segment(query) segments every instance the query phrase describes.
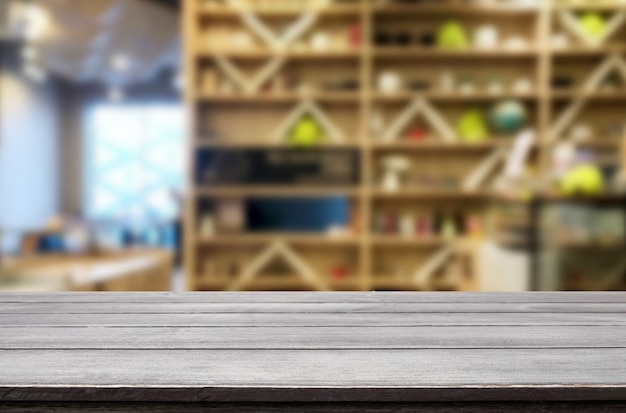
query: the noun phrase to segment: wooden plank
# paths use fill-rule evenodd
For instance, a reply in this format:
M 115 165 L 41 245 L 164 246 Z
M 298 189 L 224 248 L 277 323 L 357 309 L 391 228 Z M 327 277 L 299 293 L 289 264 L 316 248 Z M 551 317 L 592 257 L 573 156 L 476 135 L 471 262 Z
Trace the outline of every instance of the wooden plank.
M 391 313 L 497 313 L 501 314 L 520 313 L 624 313 L 626 318 L 626 303 L 529 303 L 445 303 L 281 303 L 167 303 L 141 303 L 128 302 L 115 305 L 108 303 L 66 303 L 54 304 L 32 303 L 0 303 L 0 313 L 11 314 L 51 314 L 55 313 L 66 314 L 130 314 L 153 313 L 157 314 L 204 313 L 287 313 L 293 314 L 302 313 L 374 313 L 378 314 Z
M 213 292 L 209 294 L 203 292 L 178 294 L 174 293 L 61 293 L 54 294 L 28 293 L 0 293 L 0 303 L 62 303 L 67 302 L 110 303 L 131 302 L 154 303 L 170 303 L 174 302 L 189 303 L 234 303 L 249 302 L 294 303 L 381 302 L 408 303 L 419 302 L 446 303 L 545 303 L 626 303 L 626 292 L 608 292 L 596 293 L 574 292 L 493 293 L 405 292 L 371 292 L 367 293 L 345 292 L 312 293 L 304 292 L 262 292 L 235 293 L 227 292 Z
M 13 403 L 0 404 L 0 410 L 7 413 L 27 412 L 36 413 L 72 413 L 81 412 L 123 413 L 127 412 L 142 413 L 169 413 L 173 412 L 184 413 L 247 413 L 251 412 L 260 413 L 318 413 L 322 411 L 328 413 L 408 413 L 424 412 L 435 413 L 526 413 L 530 412 L 539 413 L 621 413 L 626 411 L 626 403 L 620 402 L 514 402 L 510 403 L 478 402 L 471 403 L 395 403 L 391 405 L 387 403 L 326 403 L 322 405 L 302 403 L 277 404 L 191 403 L 51 403 L 37 404 Z
M 52 328 L 45 327 L 5 328 L 0 336 L 0 349 L 8 350 L 85 349 L 139 349 L 143 350 L 178 349 L 200 350 L 205 349 L 321 349 L 441 349 L 474 348 L 626 348 L 626 328 L 587 326 L 546 326 L 540 327 L 532 326 L 432 327 L 428 326 L 418 327 L 249 327 L 242 328 L 222 327 L 191 328 L 187 327 L 148 327 L 138 328 L 93 326 L 89 328 L 78 327 Z
M 510 313 L 505 315 L 486 313 L 405 313 L 383 314 L 362 313 L 344 314 L 312 313 L 289 314 L 285 313 L 259 313 L 189 314 L 185 313 L 175 314 L 107 314 L 0 314 L 0 325 L 3 329 L 9 326 L 19 327 L 26 326 L 140 326 L 171 326 L 175 327 L 188 326 L 211 326 L 215 327 L 226 326 L 238 327 L 243 326 L 279 326 L 288 327 L 309 326 L 328 326 L 431 326 L 444 325 L 448 326 L 519 325 L 546 325 L 550 326 L 567 325 L 579 326 L 598 325 L 622 327 L 626 325 L 626 318 L 623 313 L 576 313 L 572 314 L 560 313 Z
M 576 386 L 602 386 L 622 389 L 626 399 L 626 351 L 622 349 L 526 349 L 384 350 L 259 350 L 249 351 L 227 350 L 89 350 L 0 350 L 0 363 L 3 371 L 0 377 L 0 387 L 35 386 L 133 386 L 146 387 L 157 386 L 209 387 L 214 386 L 237 387 L 294 387 L 311 388 L 318 387 L 349 388 L 366 387 L 381 388 L 392 387 L 413 388 L 418 387 L 552 386 L 571 387 L 574 398 Z

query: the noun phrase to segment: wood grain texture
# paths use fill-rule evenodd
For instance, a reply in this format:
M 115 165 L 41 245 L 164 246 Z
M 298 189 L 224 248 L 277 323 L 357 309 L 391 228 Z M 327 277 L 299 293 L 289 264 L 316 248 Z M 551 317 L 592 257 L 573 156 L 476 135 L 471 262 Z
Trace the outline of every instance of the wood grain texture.
M 128 327 L 112 327 L 92 326 L 88 328 L 80 327 L 39 327 L 5 328 L 0 336 L 0 349 L 6 350 L 91 349 L 135 349 L 140 350 L 186 349 L 191 350 L 216 349 L 246 350 L 263 349 L 349 349 L 356 350 L 379 349 L 458 349 L 461 342 L 466 349 L 537 348 L 626 348 L 626 328 L 617 329 L 612 326 L 592 326 L 584 328 L 572 326 L 483 326 L 479 328 L 466 326 L 371 327 L 367 326 L 333 327 L 260 327 L 252 328 L 242 327 L 146 327 L 133 329 L 130 335 Z
M 340 402 L 349 404 L 325 406 L 324 411 L 388 411 L 351 403 L 368 402 L 518 402 L 625 401 L 626 393 L 626 294 L 421 294 L 417 293 L 311 294 L 276 293 L 264 294 L 71 294 L 49 295 L 0 294 L 0 402 L 154 402 L 269 403 Z M 284 410 L 285 405 L 264 405 L 254 411 L 318 411 L 320 406 L 300 405 Z M 452 406 L 401 405 L 397 411 L 454 411 Z M 221 410 L 211 403 L 208 411 L 245 411 L 245 405 L 223 405 Z M 81 405 L 50 405 L 50 411 L 77 410 Z M 591 411 L 566 409 L 572 406 L 560 403 L 545 411 Z M 181 411 L 198 411 L 206 406 L 185 406 Z M 605 404 L 607 410 L 621 408 L 620 403 Z M 28 405 L 3 405 L 13 411 Z M 466 404 L 467 412 L 480 405 Z M 116 412 L 131 407 L 116 405 Z M 135 411 L 152 408 L 142 404 Z M 518 412 L 531 407 L 518 405 Z M 548 405 L 537 404 L 538 411 Z
M 211 314 L 205 313 L 193 314 L 133 314 L 131 318 L 126 314 L 65 314 L 58 312 L 53 314 L 0 314 L 0 325 L 8 327 L 39 326 L 59 327 L 68 326 L 120 326 L 147 327 L 151 326 L 228 327 L 303 327 L 395 326 L 400 327 L 423 326 L 534 326 L 538 325 L 551 326 L 567 325 L 578 326 L 595 326 L 599 325 L 620 327 L 626 325 L 626 318 L 623 313 L 509 313 L 505 314 L 483 313 L 398 313 L 390 314 L 354 313 L 302 313 L 298 314 L 278 313 L 239 313 Z
M 318 350 L 125 350 L 0 350 L 0 365 L 4 366 L 0 386 L 41 384 L 46 385 L 110 385 L 205 386 L 334 387 L 400 387 L 552 385 L 574 386 L 581 385 L 625 385 L 626 352 L 623 348 L 593 349 L 463 349 L 463 343 L 459 342 L 459 349 L 436 349 L 344 350 L 330 349 Z

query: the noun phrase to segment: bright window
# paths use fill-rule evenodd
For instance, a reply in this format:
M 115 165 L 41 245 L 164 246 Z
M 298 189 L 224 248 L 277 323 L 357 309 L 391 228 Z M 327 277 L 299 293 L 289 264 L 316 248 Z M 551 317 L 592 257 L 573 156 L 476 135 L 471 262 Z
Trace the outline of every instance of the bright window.
M 183 111 L 180 106 L 170 105 L 101 105 L 93 108 L 88 115 L 87 130 L 87 176 L 85 193 L 89 218 L 100 220 L 121 220 L 150 223 L 171 220 L 179 213 L 177 198 L 184 186 L 184 142 Z

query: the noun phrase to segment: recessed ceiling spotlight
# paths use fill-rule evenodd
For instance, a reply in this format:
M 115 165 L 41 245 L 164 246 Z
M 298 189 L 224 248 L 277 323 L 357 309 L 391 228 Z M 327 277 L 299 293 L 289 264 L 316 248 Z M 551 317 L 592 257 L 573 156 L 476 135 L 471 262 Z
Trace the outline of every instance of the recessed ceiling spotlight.
M 23 73 L 30 79 L 40 83 L 44 82 L 47 78 L 47 74 L 43 68 L 39 66 L 32 63 L 27 63 L 23 68 Z
M 124 92 L 122 89 L 118 88 L 110 88 L 107 93 L 109 100 L 116 102 L 118 102 L 124 100 L 125 96 Z
M 114 70 L 122 72 L 128 70 L 130 66 L 130 61 L 128 57 L 122 54 L 116 54 L 111 60 L 111 66 Z

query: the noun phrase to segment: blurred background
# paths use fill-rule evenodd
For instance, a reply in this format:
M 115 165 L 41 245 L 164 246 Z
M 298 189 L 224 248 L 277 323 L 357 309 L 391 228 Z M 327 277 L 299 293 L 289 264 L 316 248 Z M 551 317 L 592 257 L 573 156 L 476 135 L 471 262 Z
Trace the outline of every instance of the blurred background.
M 0 0 L 0 291 L 326 290 L 499 291 L 624 290 L 626 279 L 626 2 L 617 0 Z

